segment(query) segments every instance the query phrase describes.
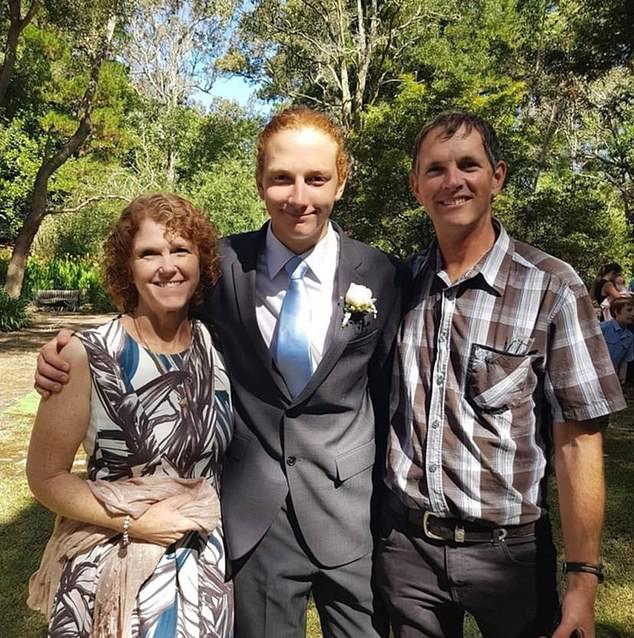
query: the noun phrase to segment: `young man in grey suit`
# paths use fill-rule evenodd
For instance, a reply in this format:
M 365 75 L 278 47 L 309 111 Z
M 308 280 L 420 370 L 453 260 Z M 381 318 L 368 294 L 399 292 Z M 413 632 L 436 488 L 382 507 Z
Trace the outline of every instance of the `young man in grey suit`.
M 258 142 L 257 183 L 271 220 L 258 232 L 230 237 L 223 242 L 222 276 L 207 307 L 220 340 L 233 385 L 236 420 L 233 441 L 225 458 L 222 501 L 227 540 L 235 569 L 236 633 L 239 638 L 304 636 L 306 600 L 312 591 L 326 636 L 364 637 L 383 634 L 384 620 L 376 617 L 371 583 L 372 551 L 371 517 L 377 444 L 382 456 L 387 418 L 387 365 L 400 318 L 401 280 L 397 267 L 385 255 L 345 236 L 329 219 L 334 205 L 343 193 L 348 165 L 340 133 L 325 116 L 306 109 L 291 109 L 276 115 L 263 131 Z M 298 254 L 307 265 L 304 283 L 310 318 L 302 327 L 309 341 L 309 367 L 304 376 L 281 358 L 281 326 L 290 278 L 283 266 Z
M 304 637 L 306 604 L 312 592 L 325 636 L 356 638 L 386 635 L 386 617 L 376 609 L 372 581 L 373 550 L 372 521 L 385 445 L 391 349 L 399 324 L 404 277 L 401 269 L 383 253 L 347 237 L 329 219 L 335 203 L 342 195 L 347 175 L 348 161 L 339 130 L 324 115 L 302 108 L 282 111 L 264 129 L 258 141 L 257 186 L 271 219 L 260 231 L 229 237 L 222 242 L 221 277 L 205 306 L 205 317 L 212 322 L 230 372 L 235 412 L 235 434 L 225 457 L 221 498 L 223 518 L 235 582 L 237 638 L 295 638 Z

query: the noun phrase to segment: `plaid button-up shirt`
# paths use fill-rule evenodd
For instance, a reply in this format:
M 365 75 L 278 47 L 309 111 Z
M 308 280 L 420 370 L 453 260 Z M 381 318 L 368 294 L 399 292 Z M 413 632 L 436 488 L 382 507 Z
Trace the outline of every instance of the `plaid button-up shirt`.
M 544 479 L 552 425 L 562 421 L 594 419 L 626 406 L 585 287 L 571 266 L 529 245 L 514 240 L 495 222 L 498 235 L 493 247 L 476 266 L 452 284 L 443 269 L 436 243 L 414 261 L 414 298 L 402 326 L 397 349 L 386 481 L 389 487 L 407 506 L 429 510 L 440 516 L 482 520 L 501 525 L 522 524 L 539 518 L 544 504 Z

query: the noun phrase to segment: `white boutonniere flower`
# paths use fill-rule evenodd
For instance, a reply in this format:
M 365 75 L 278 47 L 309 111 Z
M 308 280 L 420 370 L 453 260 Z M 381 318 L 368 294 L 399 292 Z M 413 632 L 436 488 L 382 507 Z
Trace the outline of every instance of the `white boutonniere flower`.
M 376 299 L 373 296 L 372 290 L 365 286 L 353 283 L 351 283 L 344 299 L 344 315 L 341 327 L 345 327 L 349 322 L 353 314 L 362 314 L 360 315 L 370 314 L 376 319 L 377 313 L 375 303 Z

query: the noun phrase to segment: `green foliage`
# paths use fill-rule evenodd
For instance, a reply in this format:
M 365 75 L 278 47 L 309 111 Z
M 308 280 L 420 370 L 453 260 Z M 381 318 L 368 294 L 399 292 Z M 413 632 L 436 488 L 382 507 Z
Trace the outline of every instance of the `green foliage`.
M 183 146 L 179 176 L 184 181 L 195 179 L 196 174 L 208 170 L 210 166 L 226 160 L 245 159 L 252 156 L 258 132 L 263 124 L 261 118 L 251 115 L 235 103 L 216 99 L 208 113 L 195 119 L 194 125 L 186 130 L 184 136 L 182 129 Z
M 19 118 L 15 118 L 9 122 L 0 119 L 0 239 L 14 239 L 21 226 L 28 204 L 32 185 L 39 166 L 40 149 L 38 141 L 30 137 L 26 130 L 24 121 Z
M 5 279 L 8 266 L 11 255 L 11 250 L 7 247 L 0 247 L 0 286 L 4 284 Z
M 11 298 L 0 288 L 0 332 L 8 332 L 18 330 L 29 325 L 30 321 L 27 311 L 27 307 L 28 301 L 23 297 L 16 299 Z
M 403 257 L 420 250 L 432 237 L 431 224 L 410 193 L 408 180 L 413 142 L 422 125 L 443 109 L 462 109 L 482 116 L 496 127 L 509 169 L 506 189 L 496 203 L 497 212 L 513 234 L 571 263 L 587 280 L 602 262 L 616 259 L 628 265 L 632 260 L 631 224 L 634 220 L 632 177 L 634 173 L 634 83 L 630 69 L 616 69 L 593 83 L 561 75 L 561 69 L 544 71 L 548 54 L 570 35 L 573 0 L 564 9 L 535 0 L 521 3 L 481 0 L 452 11 L 448 7 L 443 18 L 429 22 L 426 38 L 407 50 L 400 63 L 403 70 L 386 95 L 364 111 L 361 127 L 351 135 L 350 145 L 356 166 L 336 215 L 355 236 Z
M 44 259 L 68 256 L 97 256 L 100 252 L 104 241 L 114 221 L 119 215 L 126 202 L 122 200 L 106 200 L 97 202 L 79 211 L 55 215 L 51 215 L 44 220 L 33 246 L 32 255 Z
M 404 258 L 422 249 L 434 235 L 430 222 L 409 191 L 410 148 L 420 127 L 442 109 L 459 108 L 480 114 L 492 122 L 499 134 L 509 168 L 508 182 L 495 210 L 513 234 L 571 262 L 587 279 L 603 260 L 632 261 L 631 225 L 634 221 L 634 82 L 632 70 L 631 11 L 626 0 L 565 0 L 555 3 L 539 0 L 407 1 L 323 3 L 321 7 L 306 1 L 259 0 L 245 8 L 230 51 L 216 68 L 235 69 L 260 82 L 263 93 L 337 113 L 346 127 L 353 165 L 343 200 L 336 205 L 335 217 L 351 235 Z M 162 17 L 173 10 L 185 21 L 187 3 L 152 2 L 126 3 L 116 57 L 102 66 L 93 116 L 94 131 L 84 148 L 59 169 L 48 185 L 50 210 L 80 208 L 79 212 L 52 215 L 43 226 L 33 248 L 37 260 L 65 261 L 64 255 L 97 256 L 110 223 L 129 199 L 144 191 L 169 190 L 184 193 L 209 213 L 223 234 L 256 228 L 266 218 L 253 181 L 253 146 L 263 120 L 231 102 L 216 100 L 204 106 L 192 102 L 191 86 L 209 81 L 215 71 L 205 62 L 205 76 L 195 77 L 190 66 L 163 62 L 172 40 L 161 48 L 147 34 L 164 26 Z M 97 0 L 88 12 L 69 0 L 42 0 L 41 10 L 22 35 L 14 81 L 0 110 L 0 240 L 13 240 L 29 207 L 30 188 L 43 156 L 58 148 L 74 127 L 87 76 L 87 58 L 95 44 L 90 35 L 109 9 L 108 1 Z M 221 28 L 233 2 L 204 5 L 209 29 Z M 206 47 L 206 55 L 221 54 L 220 40 Z M 134 56 L 133 51 L 156 51 L 156 56 Z M 6 14 L 0 13 L 0 30 L 6 23 Z M 153 29 L 142 29 L 142 15 Z
M 96 152 L 107 160 L 112 161 L 113 156 L 119 156 L 128 153 L 134 144 L 134 133 L 130 126 L 128 114 L 140 105 L 140 99 L 130 84 L 127 69 L 119 61 L 107 61 L 101 66 L 97 94 L 95 100 L 95 109 L 91 118 L 93 127 L 92 137 L 90 146 L 92 152 Z
M 599 2 L 592 0 L 561 0 L 557 4 L 557 9 L 553 16 L 560 24 L 559 38 L 553 41 L 546 61 L 548 65 L 561 72 L 573 73 L 588 78 L 595 78 L 612 68 L 624 65 L 631 61 L 634 50 L 634 6 L 630 0 L 603 0 Z
M 437 85 L 416 81 L 411 73 L 400 77 L 400 89 L 392 98 L 367 109 L 362 122 L 364 128 L 351 138 L 351 150 L 356 161 L 355 170 L 338 215 L 346 229 L 350 229 L 355 236 L 398 256 L 405 257 L 421 250 L 432 238 L 432 225 L 411 194 L 409 183 L 413 144 L 419 129 L 441 109 Z M 507 141 L 516 139 L 517 133 L 513 130 L 514 120 L 507 115 L 516 109 L 523 95 L 522 86 L 513 88 L 509 83 L 499 88 L 499 93 L 490 92 L 486 99 L 481 96 L 470 103 L 467 95 L 463 95 L 464 104 L 456 104 L 453 108 L 462 108 L 489 118 L 497 129 L 502 140 L 507 142 L 506 147 L 515 147 Z M 514 148 L 522 149 L 521 143 Z
M 50 30 L 42 29 L 31 23 L 24 29 L 18 49 L 18 63 L 15 68 L 12 82 L 9 84 L 6 98 L 0 107 L 4 112 L 7 118 L 17 117 L 25 118 L 33 132 L 39 129 L 37 118 L 46 110 L 47 106 L 44 96 L 45 87 L 51 79 L 51 67 L 50 58 L 57 48 L 58 39 L 54 32 Z
M 266 218 L 264 209 L 256 190 L 253 163 L 242 160 L 227 160 L 211 166 L 207 171 L 199 173 L 188 195 L 200 208 L 206 212 L 217 227 L 221 236 L 258 228 Z
M 113 306 L 103 288 L 99 258 L 87 257 L 66 256 L 61 258 L 44 259 L 32 256 L 28 261 L 22 295 L 24 298 L 33 300 L 38 290 L 56 289 L 67 290 L 80 290 L 82 303 L 90 305 L 94 311 L 107 311 L 112 310 Z
M 513 185 L 495 201 L 497 214 L 511 233 L 516 237 L 534 245 L 572 264 L 587 285 L 592 282 L 600 265 L 612 261 L 617 261 L 630 273 L 632 264 L 632 249 L 629 229 L 623 210 L 615 199 L 606 185 L 589 180 L 581 175 L 573 175 L 566 179 L 544 179 L 536 192 L 527 194 L 519 191 L 517 183 Z

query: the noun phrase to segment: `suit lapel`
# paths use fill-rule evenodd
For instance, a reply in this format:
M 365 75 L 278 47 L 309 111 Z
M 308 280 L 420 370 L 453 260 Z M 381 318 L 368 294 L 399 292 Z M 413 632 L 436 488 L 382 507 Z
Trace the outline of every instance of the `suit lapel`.
M 352 324 L 342 327 L 344 313 L 343 306 L 343 299 L 349 287 L 351 282 L 363 284 L 356 272 L 362 263 L 362 257 L 355 248 L 354 244 L 342 231 L 339 226 L 333 223 L 335 230 L 339 233 L 340 243 L 339 261 L 336 273 L 336 296 L 338 300 L 334 308 L 331 323 L 332 340 L 329 347 L 324 353 L 318 366 L 307 385 L 292 403 L 301 401 L 314 392 L 329 374 L 343 353 L 348 343 L 353 337 L 355 333 Z
M 278 388 L 285 396 L 290 397 L 287 387 L 281 375 L 274 369 L 270 351 L 263 339 L 258 325 L 256 311 L 256 277 L 258 256 L 264 247 L 268 223 L 257 233 L 251 237 L 251 241 L 240 248 L 237 252 L 240 261 L 232 263 L 232 274 L 237 306 L 241 323 L 253 348 L 253 351 L 265 369 L 266 373 L 272 378 Z

